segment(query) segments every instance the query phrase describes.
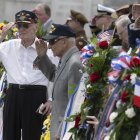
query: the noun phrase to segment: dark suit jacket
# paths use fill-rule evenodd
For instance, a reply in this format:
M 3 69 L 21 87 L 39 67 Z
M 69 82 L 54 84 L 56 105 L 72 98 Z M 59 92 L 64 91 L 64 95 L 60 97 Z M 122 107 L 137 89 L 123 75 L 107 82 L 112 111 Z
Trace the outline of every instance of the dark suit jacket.
M 128 27 L 128 38 L 130 47 L 132 47 L 134 49 L 136 46 L 137 45 L 136 40 L 138 38 L 140 38 L 140 29 L 138 28 L 139 29 L 134 28 L 134 25 L 133 27 L 134 24 L 130 24 Z

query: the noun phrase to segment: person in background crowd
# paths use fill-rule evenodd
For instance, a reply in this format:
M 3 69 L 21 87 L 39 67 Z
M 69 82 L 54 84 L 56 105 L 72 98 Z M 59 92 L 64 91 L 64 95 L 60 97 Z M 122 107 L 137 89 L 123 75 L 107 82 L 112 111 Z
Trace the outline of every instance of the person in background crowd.
M 109 35 L 111 40 L 112 36 L 114 40 L 112 43 L 112 46 L 119 46 L 121 45 L 120 42 L 119 38 L 116 32 L 115 25 L 114 23 L 116 19 L 111 16 L 111 15 L 115 10 L 109 7 L 106 7 L 102 5 L 98 4 L 97 9 L 98 14 L 94 16 L 91 23 L 90 22 L 90 26 L 92 33 L 96 35 L 99 39 L 99 40 L 103 37 L 105 37 L 105 35 Z
M 140 4 L 133 4 L 132 7 L 132 17 L 133 23 L 140 15 Z
M 131 22 L 132 12 L 131 14 L 132 5 L 131 4 L 127 4 L 127 5 L 122 6 L 119 8 L 115 10 L 116 11 L 112 13 L 111 16 L 115 18 L 116 16 L 116 20 L 118 17 L 120 20 L 120 17 L 126 16 L 125 20 L 127 17 L 127 15 Z M 128 42 L 127 44 L 125 40 L 125 42 L 121 41 L 120 37 L 118 35 L 116 30 L 114 38 L 118 38 L 115 40 L 115 44 L 115 46 L 118 46 L 117 44 L 119 44 L 119 47 L 120 45 L 121 47 L 123 43 L 123 46 L 127 46 L 123 48 L 126 48 L 127 51 L 128 47 Z
M 57 69 L 56 69 L 55 65 L 53 65 L 46 54 L 47 49 L 47 45 L 42 41 L 38 41 L 36 42 L 38 57 L 35 61 L 36 65 L 38 65 L 39 69 L 43 72 L 50 81 L 54 81 L 53 92 L 53 99 L 54 97 L 52 113 L 51 128 L 51 140 L 59 139 L 61 131 L 61 126 L 60 124 L 63 120 L 66 108 L 70 97 L 71 97 L 70 90 L 72 89 L 73 85 L 77 85 L 82 75 L 82 73 L 80 72 L 83 68 L 82 64 L 80 60 L 80 53 L 78 49 L 75 44 L 75 34 L 72 29 L 68 26 L 67 25 L 53 24 L 49 34 L 46 40 L 50 43 L 49 44 L 48 48 L 52 49 L 54 55 L 59 57 L 60 58 L 60 62 Z M 59 130 L 57 129 L 60 128 Z
M 41 130 L 44 120 L 45 114 L 50 113 L 50 109 L 48 105 L 50 101 L 47 101 L 46 88 L 47 88 L 48 80 L 42 73 L 39 69 L 33 65 L 33 61 L 37 56 L 36 47 L 35 49 L 36 32 L 38 27 L 37 24 L 38 18 L 34 13 L 30 11 L 23 10 L 16 13 L 15 18 L 15 24 L 19 31 L 19 39 L 15 39 L 4 42 L 0 44 L 0 60 L 3 64 L 5 68 L 7 73 L 7 77 L 8 87 L 4 102 L 3 117 L 3 140 L 21 140 L 21 129 L 22 131 L 22 140 L 40 140 Z M 41 113 L 39 106 L 43 103 L 44 103 L 43 107 L 45 108 Z
M 47 33 L 44 37 L 43 35 L 44 40 L 47 36 L 51 28 L 51 26 L 53 22 L 51 18 L 51 10 L 49 6 L 45 3 L 41 3 L 37 5 L 33 10 L 33 11 L 37 16 L 43 25 L 44 29 L 44 31 L 47 31 Z M 48 89 L 48 96 L 50 97 L 48 97 L 51 102 L 52 100 L 52 92 L 53 82 L 51 82 L 49 81 L 48 87 L 47 91 Z M 50 57 L 52 57 L 53 63 L 57 66 L 59 61 L 58 57 L 54 57 L 52 51 L 50 50 L 48 50 L 49 54 L 51 54 Z
M 42 4 L 38 4 L 33 10 L 33 11 L 37 16 L 43 25 L 45 31 L 47 31 L 49 33 L 51 26 L 53 22 L 51 18 L 51 10 L 49 6 L 45 3 L 40 3 Z
M 103 33 L 104 31 L 109 29 L 113 21 L 112 17 L 110 16 L 114 10 L 109 8 L 110 7 L 106 7 L 100 4 L 98 4 L 97 7 L 97 12 L 98 14 L 93 17 L 90 23 L 90 26 L 91 32 L 95 34 L 96 35 L 102 31 Z
M 122 44 L 122 49 L 127 52 L 129 50 L 128 37 L 128 26 L 131 22 L 127 15 L 123 15 L 119 17 L 115 23 L 117 31 L 117 33 L 119 37 L 119 38 L 121 41 L 123 45 Z
M 97 37 L 97 34 L 101 32 L 101 28 L 100 30 L 96 25 L 96 16 L 94 16 L 91 21 L 89 25 L 91 32 L 91 33 L 96 35 Z
M 119 8 L 114 11 L 116 12 L 113 12 L 111 16 L 115 18 L 118 18 L 123 15 L 129 15 L 131 13 L 132 5 L 126 4 L 128 5 L 124 5 Z
M 84 28 L 84 26 L 87 22 L 88 24 L 88 21 L 86 17 L 81 13 L 73 10 L 69 11 L 71 12 L 71 16 L 68 18 L 67 19 L 66 24 L 70 26 L 74 31 L 76 34 L 76 45 L 80 51 L 88 42 Z
M 98 16 L 97 14 L 94 18 L 94 22 L 96 23 L 92 23 L 103 32 L 107 30 L 112 29 L 112 27 L 111 29 L 112 23 L 114 20 L 111 16 L 111 15 L 115 10 L 111 8 L 103 6 L 99 4 L 98 4 L 97 8 Z
M 140 38 L 140 29 L 139 31 L 140 25 L 140 4 L 133 4 L 132 9 L 132 18 L 135 22 L 130 24 L 128 27 L 128 32 L 129 40 L 129 44 L 131 48 L 135 48 L 137 44 L 136 39 L 139 38 Z

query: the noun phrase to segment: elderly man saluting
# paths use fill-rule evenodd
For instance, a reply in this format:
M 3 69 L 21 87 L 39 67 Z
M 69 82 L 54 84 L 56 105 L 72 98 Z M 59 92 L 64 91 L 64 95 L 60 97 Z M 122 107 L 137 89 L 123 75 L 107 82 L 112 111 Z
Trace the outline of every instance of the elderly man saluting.
M 48 107 L 48 103 L 46 100 L 46 87 L 48 83 L 48 79 L 42 74 L 43 73 L 32 64 L 37 55 L 35 44 L 35 40 L 37 40 L 36 36 L 37 26 L 37 21 L 38 19 L 36 15 L 29 11 L 23 10 L 15 14 L 15 24 L 19 31 L 19 35 L 20 39 L 16 39 L 5 42 L 0 44 L 0 60 L 3 64 L 7 72 L 7 76 L 8 86 L 7 92 L 4 103 L 3 122 L 3 140 L 21 140 L 21 129 L 22 131 L 22 140 L 40 140 L 41 130 L 44 119 L 44 115 L 37 112 L 38 107 L 43 103 L 45 104 L 45 112 L 49 113 L 50 111 Z
M 72 29 L 68 26 L 67 25 L 53 24 L 51 28 L 51 30 L 47 38 L 48 44 L 49 42 L 48 48 L 51 48 L 53 52 L 54 56 L 58 56 L 60 58 L 60 62 L 57 69 L 51 62 L 46 54 L 47 49 L 47 45 L 42 41 L 41 40 L 36 42 L 38 56 L 40 56 L 36 60 L 36 62 L 38 66 L 46 76 L 49 80 L 54 81 L 53 92 L 53 99 L 54 97 L 52 113 L 51 130 L 51 140 L 54 140 L 56 135 L 57 135 L 57 139 L 59 138 L 58 129 L 60 125 L 60 123 L 63 119 L 66 107 L 68 103 L 70 96 L 69 91 L 72 87 L 72 85 L 77 85 L 82 75 L 81 73 L 82 65 L 80 59 L 80 53 L 78 49 L 75 45 L 75 33 L 73 33 Z

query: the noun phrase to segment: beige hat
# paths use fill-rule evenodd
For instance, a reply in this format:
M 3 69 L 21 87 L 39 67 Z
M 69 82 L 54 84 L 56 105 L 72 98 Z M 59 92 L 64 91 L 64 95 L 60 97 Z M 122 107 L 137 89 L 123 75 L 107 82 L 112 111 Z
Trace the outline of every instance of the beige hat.
M 113 18 L 117 18 L 121 16 L 122 15 L 129 14 L 131 10 L 132 6 L 133 5 L 126 4 L 128 5 L 124 5 L 117 9 L 116 9 L 114 13 L 111 14 L 113 15 L 111 15 Z
M 84 24 L 88 23 L 88 21 L 86 17 L 81 13 L 74 10 L 71 10 L 71 16 L 66 20 L 75 20 L 79 22 L 83 25 L 86 25 Z

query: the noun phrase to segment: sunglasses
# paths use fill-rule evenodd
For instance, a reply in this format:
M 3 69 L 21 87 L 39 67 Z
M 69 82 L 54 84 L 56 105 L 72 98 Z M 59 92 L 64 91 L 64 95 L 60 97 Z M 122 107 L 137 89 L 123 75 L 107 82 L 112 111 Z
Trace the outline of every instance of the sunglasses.
M 30 23 L 17 23 L 16 26 L 18 29 L 22 29 L 20 28 L 24 29 L 28 29 L 30 25 Z
M 50 44 L 48 45 L 53 45 L 57 42 L 65 38 L 68 38 L 66 37 L 62 37 L 64 38 L 59 38 L 53 39 L 48 42 Z

